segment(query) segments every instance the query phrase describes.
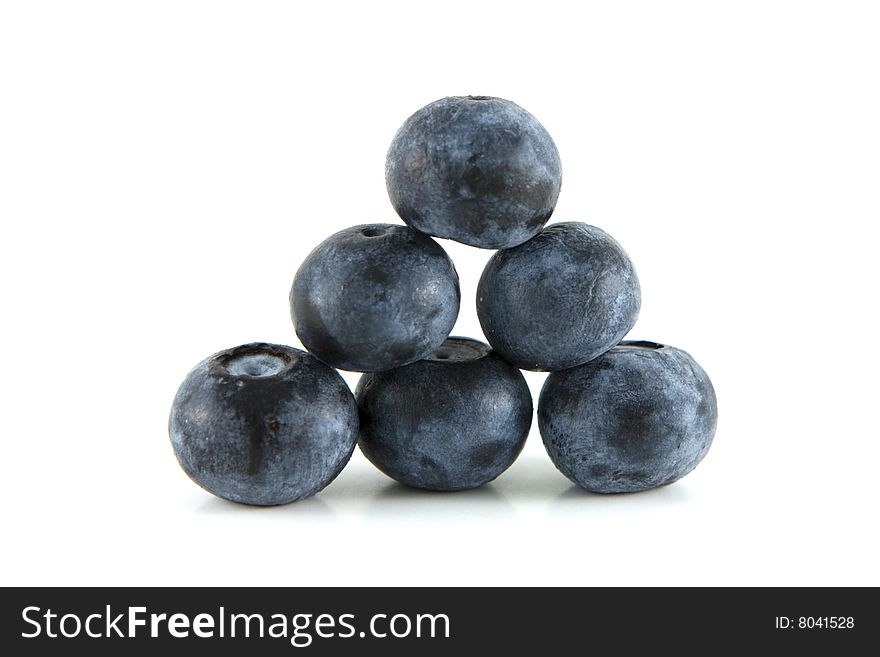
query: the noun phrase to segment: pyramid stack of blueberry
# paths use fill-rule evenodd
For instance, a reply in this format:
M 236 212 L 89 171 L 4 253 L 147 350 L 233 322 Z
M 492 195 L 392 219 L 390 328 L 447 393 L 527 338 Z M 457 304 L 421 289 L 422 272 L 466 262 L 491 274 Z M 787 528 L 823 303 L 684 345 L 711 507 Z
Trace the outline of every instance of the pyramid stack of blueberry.
M 520 369 L 549 372 L 538 402 L 538 425 L 547 451 L 557 468 L 577 485 L 597 493 L 638 492 L 674 482 L 692 470 L 707 453 L 715 433 L 717 402 L 709 377 L 687 352 L 647 341 L 622 341 L 640 313 L 640 287 L 633 265 L 623 248 L 603 230 L 580 222 L 548 223 L 561 188 L 561 164 L 556 145 L 542 125 L 520 106 L 500 98 L 471 96 L 445 98 L 416 111 L 396 133 L 387 155 L 386 180 L 391 202 L 405 224 L 357 225 L 330 236 L 310 253 L 295 275 L 289 301 L 295 332 L 307 350 L 256 342 L 217 353 L 195 367 L 178 390 L 170 417 L 170 438 L 180 465 L 195 482 L 221 498 L 252 505 L 284 504 L 313 495 L 329 484 L 347 464 L 356 444 L 378 469 L 407 486 L 438 491 L 468 490 L 493 480 L 512 464 L 522 449 L 532 422 L 533 401 Z M 495 250 L 477 286 L 477 311 L 487 342 L 450 335 L 461 305 L 458 274 L 446 252 L 431 236 Z M 363 372 L 354 396 L 335 368 Z

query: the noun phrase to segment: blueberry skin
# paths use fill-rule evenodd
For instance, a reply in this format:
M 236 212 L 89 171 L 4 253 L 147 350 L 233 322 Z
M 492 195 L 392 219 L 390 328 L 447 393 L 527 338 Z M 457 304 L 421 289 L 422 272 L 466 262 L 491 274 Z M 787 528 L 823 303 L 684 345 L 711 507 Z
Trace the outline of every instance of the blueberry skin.
M 644 491 L 677 481 L 696 467 L 710 448 L 717 424 L 717 402 L 712 383 L 702 368 L 684 351 L 654 342 L 623 342 L 598 358 L 578 367 L 552 373 L 547 377 L 539 399 L 538 412 L 539 428 L 547 451 L 557 468 L 575 484 L 595 493 L 623 493 Z
M 512 247 L 536 235 L 552 214 L 561 186 L 561 162 L 555 143 L 542 125 L 524 109 L 504 99 L 481 96 L 446 97 L 427 105 L 408 118 L 394 137 L 386 158 L 386 184 L 392 204 L 399 215 L 411 227 L 431 235 L 451 239 L 477 247 L 495 249 Z
M 297 336 L 308 350 L 325 363 L 340 369 L 363 372 L 388 370 L 423 358 L 439 347 L 448 336 L 458 316 L 460 295 L 458 275 L 450 258 L 434 240 L 405 226 L 386 224 L 367 224 L 346 229 L 331 236 L 312 251 L 297 271 L 290 293 L 290 309 Z
M 355 392 L 361 417 L 359 448 L 381 472 L 408 486 L 435 491 L 454 491 L 478 487 L 494 479 L 512 464 L 523 448 L 532 420 L 532 402 L 529 390 L 521 372 L 503 360 L 482 342 L 465 338 L 450 338 L 427 359 L 387 372 L 362 375 Z
M 169 431 L 174 451 L 183 470 L 198 484 L 213 494 L 231 501 L 251 505 L 276 505 L 289 503 L 315 494 L 331 482 L 348 462 L 357 440 L 358 424 L 357 408 L 353 395 L 338 373 L 304 351 L 276 344 L 252 343 L 217 353 L 198 364 L 188 375 L 178 390 L 171 411 Z
M 492 347 L 504 358 L 522 369 L 553 371 L 572 367 L 592 360 L 619 342 L 636 322 L 641 302 L 639 281 L 630 259 L 618 243 L 601 229 L 578 222 L 564 222 L 550 225 L 537 236 L 520 246 L 496 253 L 487 263 L 480 280 L 477 293 L 477 312 L 483 331 Z

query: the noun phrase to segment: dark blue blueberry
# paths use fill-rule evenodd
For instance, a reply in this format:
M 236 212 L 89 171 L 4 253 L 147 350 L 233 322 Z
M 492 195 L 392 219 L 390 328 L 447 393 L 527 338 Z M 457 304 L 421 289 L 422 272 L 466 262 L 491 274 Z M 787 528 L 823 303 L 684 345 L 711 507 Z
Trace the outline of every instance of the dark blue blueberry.
M 170 417 L 170 438 L 181 468 L 198 484 L 215 495 L 236 502 L 254 505 L 284 504 L 316 494 L 336 477 L 348 461 L 356 444 L 358 427 L 357 407 L 353 395 L 337 372 L 301 350 L 273 344 L 253 343 L 220 352 L 203 361 L 190 372 L 176 394 Z
M 460 302 L 459 280 L 454 265 L 444 250 L 432 239 L 405 226 L 385 224 L 369 224 L 349 228 L 331 236 L 310 253 L 298 270 L 290 294 L 290 308 L 297 335 L 308 350 L 324 362 L 341 369 L 357 371 L 383 371 L 419 360 L 440 346 L 449 334 L 457 318 Z
M 555 371 L 582 364 L 598 356 L 620 341 L 636 322 L 640 306 L 640 289 L 638 279 L 629 257 L 615 240 L 598 228 L 577 222 L 551 224 L 537 236 L 522 245 L 496 253 L 487 263 L 478 286 L 477 309 L 480 322 L 489 343 L 502 357 L 523 369 Z
M 705 456 L 713 440 L 717 418 L 717 404 L 714 389 L 704 370 L 685 351 L 650 342 L 623 342 L 598 358 L 578 367 L 552 373 L 548 376 L 541 393 L 538 410 L 539 427 L 546 449 L 557 468 L 577 485 L 596 493 L 621 493 L 642 491 L 672 483 L 693 470 Z
M 393 207 L 407 224 L 420 231 L 478 247 L 495 249 L 515 246 L 536 235 L 552 214 L 561 187 L 561 164 L 556 146 L 544 127 L 527 111 L 507 100 L 481 96 L 446 97 L 422 108 L 406 120 L 393 139 L 386 160 L 386 183 Z
M 387 372 L 362 375 L 356 390 L 361 422 L 359 445 L 366 457 L 384 473 L 406 485 L 429 490 L 450 491 L 474 488 L 493 480 L 511 465 L 523 448 L 532 421 L 532 402 L 529 390 L 521 373 L 479 341 L 463 338 L 450 338 L 427 359 Z

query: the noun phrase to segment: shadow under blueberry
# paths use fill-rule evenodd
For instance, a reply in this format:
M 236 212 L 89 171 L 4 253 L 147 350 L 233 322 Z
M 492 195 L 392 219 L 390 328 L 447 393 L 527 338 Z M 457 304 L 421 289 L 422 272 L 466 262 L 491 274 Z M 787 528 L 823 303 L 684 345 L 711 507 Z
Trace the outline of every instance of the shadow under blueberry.
M 196 512 L 201 515 L 250 515 L 254 517 L 265 517 L 270 515 L 285 516 L 295 515 L 300 517 L 317 518 L 324 520 L 331 520 L 335 518 L 335 514 L 329 506 L 317 496 L 311 497 L 288 504 L 271 506 L 255 506 L 240 504 L 209 495 L 197 508 Z
M 590 492 L 573 484 L 557 496 L 556 501 L 567 504 L 582 504 L 586 502 L 618 505 L 625 506 L 643 506 L 647 503 L 666 504 L 674 504 L 690 502 L 691 498 L 686 485 L 677 482 L 665 486 L 640 492 L 603 494 Z
M 395 516 L 416 519 L 423 518 L 427 523 L 446 516 L 459 521 L 466 521 L 472 518 L 482 518 L 488 515 L 511 517 L 516 516 L 516 509 L 505 496 L 492 483 L 473 489 L 449 492 L 430 491 L 409 487 L 394 481 L 390 481 L 372 495 L 364 511 L 364 515 L 378 517 L 391 517 Z
M 656 507 L 658 511 L 690 502 L 692 498 L 685 482 L 678 482 L 659 488 L 636 493 L 601 494 L 588 492 L 571 483 L 542 454 L 528 454 L 522 456 L 512 467 L 493 481 L 479 488 L 450 492 L 429 491 L 406 486 L 390 479 L 370 467 L 356 467 L 346 472 L 315 496 L 286 505 L 272 506 L 248 506 L 209 496 L 196 507 L 196 513 L 207 515 L 233 514 L 264 518 L 271 515 L 305 519 L 336 520 L 339 513 L 354 512 L 367 518 L 398 519 L 431 522 L 446 520 L 461 522 L 491 518 L 511 519 L 517 515 L 519 507 L 537 504 L 548 507 L 551 512 L 571 513 L 583 511 L 589 513 Z

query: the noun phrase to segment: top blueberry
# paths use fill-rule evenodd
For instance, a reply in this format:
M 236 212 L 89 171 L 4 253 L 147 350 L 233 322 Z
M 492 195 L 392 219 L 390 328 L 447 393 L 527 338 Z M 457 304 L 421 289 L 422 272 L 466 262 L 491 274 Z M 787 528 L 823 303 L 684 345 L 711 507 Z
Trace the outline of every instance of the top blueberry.
M 561 187 L 561 162 L 556 146 L 545 128 L 526 110 L 507 100 L 483 96 L 446 97 L 422 108 L 406 120 L 393 139 L 386 160 L 386 182 L 391 201 L 399 216 L 412 228 L 434 236 L 452 239 L 472 246 L 495 249 L 509 248 L 522 243 L 539 233 L 552 214 Z

